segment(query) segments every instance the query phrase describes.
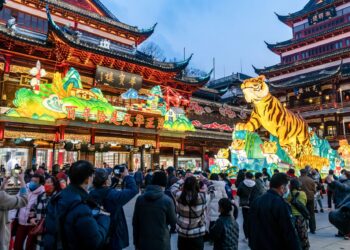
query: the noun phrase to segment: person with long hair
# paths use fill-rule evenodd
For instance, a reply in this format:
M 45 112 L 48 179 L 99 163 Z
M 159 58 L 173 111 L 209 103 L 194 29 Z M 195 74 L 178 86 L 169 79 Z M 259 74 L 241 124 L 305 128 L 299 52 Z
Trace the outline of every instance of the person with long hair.
M 171 187 L 171 191 L 175 198 L 176 202 L 178 241 L 178 250 L 204 250 L 204 237 L 206 229 L 205 218 L 205 214 L 207 206 L 207 201 L 205 183 L 201 190 L 198 180 L 193 176 L 187 173 L 187 178 L 184 180 L 180 180 Z M 204 184 L 205 178 L 200 174 L 200 178 Z

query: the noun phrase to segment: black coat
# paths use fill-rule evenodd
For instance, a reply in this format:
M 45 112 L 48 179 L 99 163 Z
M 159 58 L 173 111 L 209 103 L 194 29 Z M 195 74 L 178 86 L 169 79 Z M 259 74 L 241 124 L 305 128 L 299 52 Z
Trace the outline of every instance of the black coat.
M 56 217 L 60 216 L 64 234 L 62 238 L 68 245 L 66 250 L 79 250 L 88 249 L 94 250 L 100 249 L 103 244 L 105 243 L 110 224 L 110 216 L 102 215 L 93 216 L 92 209 L 90 205 L 86 202 L 88 199 L 88 193 L 80 187 L 70 184 L 67 188 L 63 190 L 49 202 L 47 209 L 47 215 L 45 221 L 45 225 L 46 233 L 43 240 L 45 249 L 55 249 L 54 247 L 56 243 L 57 229 Z
M 239 230 L 239 226 L 235 219 L 231 216 L 226 216 L 220 215 L 220 217 L 210 229 L 210 236 L 211 238 L 214 242 L 214 250 L 238 250 Z
M 300 243 L 295 229 L 292 222 L 292 217 L 290 207 L 278 193 L 272 190 L 269 190 L 263 195 L 256 199 L 251 205 L 249 215 L 249 245 L 252 250 L 301 250 Z
M 170 234 L 168 226 L 174 227 L 176 224 L 176 220 L 175 207 L 172 200 L 164 194 L 164 192 L 160 186 L 149 185 L 146 189 L 145 193 L 139 197 L 136 202 L 133 218 L 133 232 L 135 249 L 140 250 L 170 250 Z

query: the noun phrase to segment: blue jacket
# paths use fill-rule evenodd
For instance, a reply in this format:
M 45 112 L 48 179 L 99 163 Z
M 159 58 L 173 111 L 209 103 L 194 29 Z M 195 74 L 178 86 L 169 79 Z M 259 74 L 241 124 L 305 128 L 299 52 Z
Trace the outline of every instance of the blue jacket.
M 45 222 L 46 232 L 44 239 L 44 243 L 45 249 L 53 249 L 55 242 L 55 237 L 57 237 L 57 227 L 55 219 L 59 217 L 64 218 L 62 222 L 63 227 L 62 229 L 64 241 L 68 244 L 68 250 L 82 250 L 87 249 L 91 250 L 100 249 L 105 242 L 109 228 L 110 222 L 109 216 L 103 215 L 99 215 L 93 216 L 92 209 L 87 201 L 88 199 L 88 193 L 80 187 L 71 185 L 70 185 L 50 201 L 48 208 L 48 214 Z
M 131 176 L 126 176 L 124 179 L 124 189 L 120 191 L 118 190 L 107 187 L 97 188 L 99 189 L 94 189 L 89 193 L 90 197 L 99 203 L 103 205 L 107 212 L 111 213 L 111 227 L 116 230 L 110 234 L 111 238 L 108 249 L 119 250 L 125 248 L 129 246 L 129 238 L 127 225 L 125 215 L 122 207 L 126 204 L 138 194 L 138 188 L 133 177 Z
M 250 207 L 248 224 L 249 222 L 249 245 L 252 250 L 301 250 L 301 248 L 297 234 L 292 221 L 292 216 L 289 205 L 284 200 L 278 193 L 270 189 L 266 193 L 254 200 L 254 201 Z

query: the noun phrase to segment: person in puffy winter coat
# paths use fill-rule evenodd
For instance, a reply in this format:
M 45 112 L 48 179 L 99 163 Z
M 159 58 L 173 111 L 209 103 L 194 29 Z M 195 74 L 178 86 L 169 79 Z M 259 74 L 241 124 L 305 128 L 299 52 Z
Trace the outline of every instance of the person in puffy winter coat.
M 228 198 L 223 198 L 218 202 L 220 213 L 219 217 L 210 229 L 210 234 L 211 238 L 214 242 L 214 246 L 213 250 L 238 250 L 239 230 L 239 226 L 235 219 L 232 216 L 232 203 Z
M 43 185 L 45 182 L 44 176 L 35 173 L 32 177 L 30 182 L 26 185 L 28 194 L 28 204 L 24 207 L 20 208 L 18 211 L 18 226 L 14 246 L 14 250 L 31 249 L 34 247 L 34 237 L 28 237 L 29 232 L 36 226 L 31 224 L 30 219 L 31 210 L 38 200 L 38 196 L 44 193 L 45 189 Z M 24 244 L 26 241 L 25 247 L 24 249 Z
M 253 175 L 251 172 L 247 172 L 245 176 L 245 180 L 238 186 L 237 194 L 240 198 L 239 203 L 240 207 L 242 207 L 243 221 L 243 228 L 246 240 L 247 238 L 248 240 L 248 217 L 250 205 L 251 195 L 256 185 L 255 181 L 253 179 Z
M 168 226 L 173 227 L 176 225 L 176 216 L 174 202 L 164 192 L 167 182 L 167 178 L 165 173 L 161 171 L 156 171 L 153 176 L 151 185 L 147 186 L 144 194 L 139 197 L 136 202 L 133 218 L 133 226 L 134 244 L 136 250 L 170 250 L 170 232 Z
M 219 208 L 219 201 L 224 198 L 227 198 L 227 196 L 225 188 L 226 183 L 223 181 L 219 181 L 219 177 L 218 174 L 213 174 L 210 176 L 211 184 L 208 188 L 209 200 L 207 215 L 208 219 L 207 228 L 208 229 L 212 226 L 219 217 L 220 213 Z

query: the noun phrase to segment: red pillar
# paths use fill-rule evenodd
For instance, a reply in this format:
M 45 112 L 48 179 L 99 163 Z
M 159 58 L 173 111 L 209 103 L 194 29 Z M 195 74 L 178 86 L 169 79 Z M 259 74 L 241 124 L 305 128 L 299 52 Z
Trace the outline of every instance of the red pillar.
M 5 128 L 3 123 L 1 123 L 0 126 L 0 140 L 3 140 L 4 138 L 4 130 Z
M 12 56 L 13 55 L 7 54 L 4 55 L 5 61 L 5 66 L 4 73 L 10 73 L 10 69 Z
M 59 127 L 59 140 L 62 141 L 65 139 L 65 127 L 66 126 L 62 125 Z
M 90 137 L 91 135 L 90 140 L 90 144 L 94 145 L 95 143 L 95 130 L 93 127 L 90 131 Z

